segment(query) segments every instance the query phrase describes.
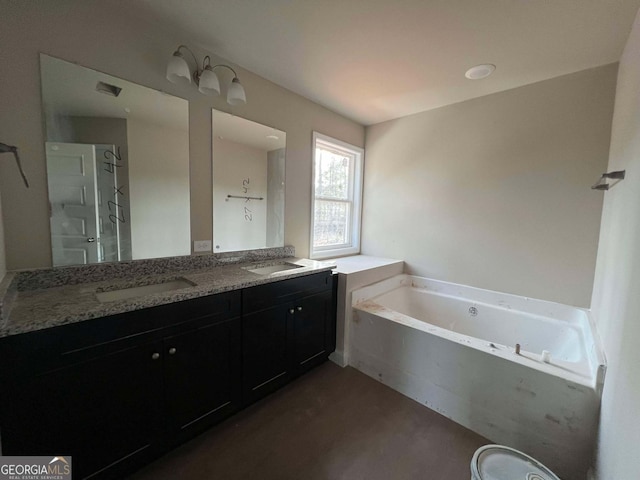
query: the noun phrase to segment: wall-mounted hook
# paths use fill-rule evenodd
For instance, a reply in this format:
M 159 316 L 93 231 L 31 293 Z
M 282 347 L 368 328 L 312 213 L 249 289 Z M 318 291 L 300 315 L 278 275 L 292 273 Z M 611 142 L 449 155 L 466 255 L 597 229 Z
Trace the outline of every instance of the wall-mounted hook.
M 602 174 L 599 180 L 595 184 L 591 186 L 591 189 L 598 190 L 603 190 L 605 191 L 610 189 L 614 185 L 625 178 L 625 170 L 620 171 L 616 171 Z M 607 179 L 613 179 L 618 181 L 611 183 L 606 183 Z
M 0 153 L 13 153 L 19 170 L 23 180 L 26 187 L 29 188 L 29 184 L 26 177 L 21 164 L 17 149 L 17 147 L 8 145 L 0 142 Z

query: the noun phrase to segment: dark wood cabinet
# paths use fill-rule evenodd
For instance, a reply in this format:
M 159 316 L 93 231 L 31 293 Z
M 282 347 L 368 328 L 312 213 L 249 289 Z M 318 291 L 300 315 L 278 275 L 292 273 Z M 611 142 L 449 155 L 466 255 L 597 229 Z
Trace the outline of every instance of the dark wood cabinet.
M 332 300 L 333 294 L 333 280 L 330 272 L 323 272 L 315 275 L 244 289 L 243 296 L 242 343 L 243 359 L 243 403 L 250 403 L 259 399 L 279 388 L 296 376 L 325 361 L 336 345 L 331 341 L 335 334 L 335 311 Z
M 72 457 L 74 478 L 121 478 L 128 472 L 232 414 L 245 405 L 256 401 L 327 358 L 335 346 L 335 311 L 333 281 L 329 271 L 210 296 L 0 339 L 0 423 L 3 455 L 68 455 Z
M 287 304 L 257 312 L 244 314 L 242 322 L 243 380 L 243 399 L 245 403 L 250 403 L 272 392 L 286 383 L 291 379 L 289 349 L 290 323 Z
M 333 350 L 331 337 L 335 335 L 333 327 L 332 294 L 331 289 L 323 292 L 303 298 L 290 310 L 293 320 L 293 339 L 292 368 L 294 373 L 298 375 L 323 362 Z
M 159 343 L 149 343 L 87 360 L 79 363 L 12 383 L 8 395 L 12 398 L 2 404 L 2 442 L 4 455 L 70 455 L 73 459 L 73 477 L 80 479 L 126 460 L 130 462 L 148 454 L 160 431 L 162 404 L 162 361 L 153 361 L 153 354 L 159 350 Z
M 240 318 L 225 320 L 177 335 L 165 338 L 163 344 L 165 383 L 166 416 L 167 428 L 171 437 L 177 433 L 179 442 L 181 437 L 190 435 L 189 430 L 199 430 L 218 422 L 238 409 L 240 405 Z M 170 443 L 174 438 L 169 438 Z
M 123 473 L 229 415 L 240 407 L 240 297 L 240 291 L 221 294 L 128 313 L 8 338 L 0 344 L 0 359 L 17 361 L 20 367 L 15 370 L 2 368 L 2 380 L 6 388 L 1 391 L 0 422 L 4 455 L 69 455 L 73 459 L 73 478 L 121 478 Z

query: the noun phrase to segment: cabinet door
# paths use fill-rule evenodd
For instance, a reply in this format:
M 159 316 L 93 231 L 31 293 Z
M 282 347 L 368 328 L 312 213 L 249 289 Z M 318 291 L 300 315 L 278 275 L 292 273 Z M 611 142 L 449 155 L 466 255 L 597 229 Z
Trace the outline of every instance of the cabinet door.
M 3 455 L 72 455 L 73 479 L 80 479 L 101 471 L 100 477 L 118 478 L 117 470 L 132 461 L 151 454 L 153 441 L 159 431 L 162 403 L 162 378 L 161 343 L 151 343 L 106 355 L 22 381 L 12 387 L 11 400 L 4 406 Z
M 332 327 L 331 305 L 332 301 L 332 291 L 327 291 L 318 294 L 303 298 L 296 304 L 294 318 L 293 348 L 294 352 L 293 357 L 294 363 L 293 370 L 295 374 L 300 374 L 323 362 L 329 354 L 329 347 L 331 343 Z
M 291 337 L 289 331 L 292 314 L 288 312 L 291 306 L 281 305 L 276 307 L 244 315 L 242 323 L 243 373 L 243 401 L 248 404 L 272 392 L 289 381 L 290 377 L 290 364 L 289 345 Z
M 167 404 L 167 418 L 170 435 L 176 436 L 176 429 L 186 433 L 204 428 L 229 415 L 239 408 L 241 389 L 240 376 L 240 319 L 236 318 L 217 322 L 188 332 L 164 339 L 165 379 L 165 396 Z

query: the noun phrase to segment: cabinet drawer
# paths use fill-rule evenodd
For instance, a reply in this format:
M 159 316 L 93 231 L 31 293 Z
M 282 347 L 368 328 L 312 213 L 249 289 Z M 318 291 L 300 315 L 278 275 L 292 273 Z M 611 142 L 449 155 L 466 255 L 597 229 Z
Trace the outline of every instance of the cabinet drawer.
M 110 316 L 13 336 L 0 340 L 0 379 L 4 379 L 41 373 L 135 346 L 143 342 L 156 340 L 168 334 L 189 328 L 197 328 L 206 323 L 214 323 L 219 319 L 240 316 L 240 291 L 233 291 Z
M 165 329 L 164 335 L 193 328 L 198 328 L 215 323 L 220 320 L 227 319 L 240 316 L 241 310 L 241 292 L 237 290 L 180 302 L 173 303 L 162 307 L 156 314 L 163 316 Z
M 258 311 L 278 305 L 289 302 L 298 298 L 332 288 L 331 272 L 327 271 L 302 277 L 251 287 L 243 290 L 243 298 L 242 305 L 244 314 Z
M 94 356 L 105 354 L 153 339 L 163 327 L 158 318 L 144 314 L 140 311 L 105 317 L 4 338 L 0 342 L 0 378 L 5 380 L 9 378 L 21 378 L 57 369 L 78 361 L 83 361 Z

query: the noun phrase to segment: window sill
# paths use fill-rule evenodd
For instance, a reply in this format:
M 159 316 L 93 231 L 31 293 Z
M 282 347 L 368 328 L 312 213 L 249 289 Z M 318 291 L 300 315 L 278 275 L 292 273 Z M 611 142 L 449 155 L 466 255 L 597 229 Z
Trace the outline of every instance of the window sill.
M 314 251 L 310 252 L 310 259 L 318 260 L 338 257 L 351 255 L 355 255 L 360 253 L 360 247 L 348 247 L 346 248 L 340 248 L 324 250 Z

